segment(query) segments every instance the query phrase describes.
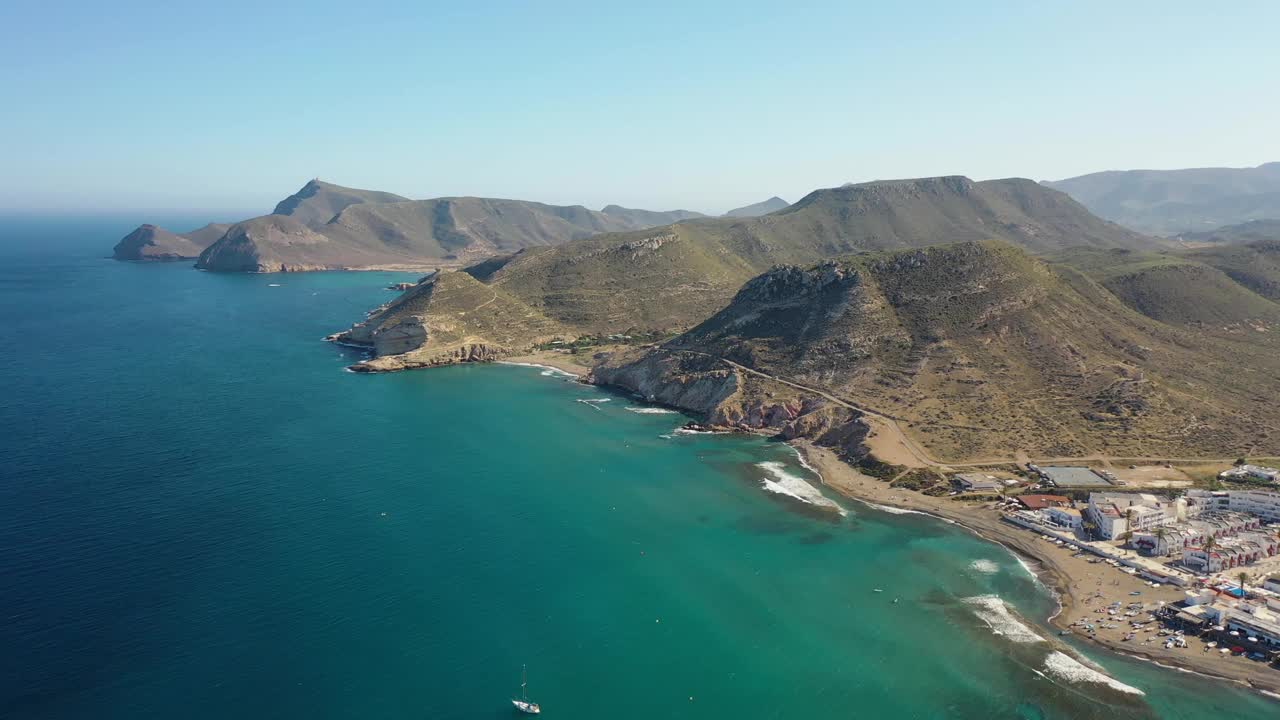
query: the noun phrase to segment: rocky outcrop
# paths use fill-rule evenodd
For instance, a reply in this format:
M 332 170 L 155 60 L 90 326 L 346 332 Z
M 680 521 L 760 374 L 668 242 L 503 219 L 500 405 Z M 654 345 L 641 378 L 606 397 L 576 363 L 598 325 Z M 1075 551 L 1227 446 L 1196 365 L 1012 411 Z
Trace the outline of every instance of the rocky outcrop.
M 404 354 L 419 349 L 427 343 L 428 337 L 428 332 L 425 319 L 417 316 L 409 316 L 394 323 L 382 327 L 373 334 L 373 344 L 376 355 L 381 356 Z
M 474 363 L 493 362 L 513 354 L 509 349 L 483 344 L 471 344 L 460 346 L 437 354 L 413 353 L 375 357 L 349 366 L 350 371 L 364 373 L 393 372 L 414 369 L 419 369 L 464 363 Z
M 855 411 L 835 404 L 819 396 L 746 373 L 718 359 L 695 353 L 662 349 L 654 349 L 604 358 L 586 377 L 585 382 L 627 390 L 650 402 L 660 403 L 703 417 L 711 428 L 766 433 L 786 440 L 807 439 L 836 449 L 845 455 L 861 456 L 866 450 L 860 446 L 867 431 Z
M 241 272 L 295 272 L 343 268 L 351 258 L 349 254 L 333 246 L 329 239 L 297 220 L 284 215 L 269 215 L 239 223 L 228 229 L 224 236 L 200 253 L 196 267 L 203 270 Z
M 114 248 L 112 257 L 117 260 L 136 261 L 168 261 L 193 259 L 199 256 L 202 251 L 220 237 L 229 226 L 222 224 L 211 223 L 205 227 L 186 233 L 174 233 L 157 226 L 149 224 L 143 224 L 120 240 Z

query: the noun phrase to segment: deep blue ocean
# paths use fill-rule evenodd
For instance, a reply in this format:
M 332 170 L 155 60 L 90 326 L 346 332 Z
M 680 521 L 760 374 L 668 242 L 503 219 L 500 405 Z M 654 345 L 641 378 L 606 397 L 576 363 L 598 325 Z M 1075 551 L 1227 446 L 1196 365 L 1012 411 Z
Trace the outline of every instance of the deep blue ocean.
M 186 263 L 139 265 L 103 259 L 136 217 L 25 217 L 0 223 L 0 468 L 0 718 L 282 718 L 505 718 L 527 663 L 530 694 L 549 718 L 1180 718 L 1280 716 L 1280 704 L 1225 685 L 1108 655 L 1077 662 L 1043 625 L 1054 600 L 1008 552 L 933 518 L 888 513 L 836 498 L 846 514 L 826 513 L 765 489 L 766 479 L 816 482 L 787 447 L 756 438 L 672 434 L 685 419 L 535 368 L 489 365 L 371 376 L 343 372 L 358 353 L 320 341 L 394 295 L 383 286 L 413 276 L 385 273 L 249 275 L 198 273 Z M 165 218 L 165 225 L 185 231 L 211 218 Z

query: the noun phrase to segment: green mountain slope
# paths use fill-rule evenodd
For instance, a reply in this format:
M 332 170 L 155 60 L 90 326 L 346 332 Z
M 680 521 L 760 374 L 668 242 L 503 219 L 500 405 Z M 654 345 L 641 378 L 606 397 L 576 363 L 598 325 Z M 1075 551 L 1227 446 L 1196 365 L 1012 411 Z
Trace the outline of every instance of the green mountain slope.
M 1262 241 L 1238 245 L 1229 245 L 1191 250 L 1185 253 L 1186 257 L 1218 269 L 1235 281 L 1257 294 L 1274 301 L 1280 301 L 1280 241 Z
M 1185 243 L 1192 244 L 1212 244 L 1245 243 L 1264 241 L 1280 241 L 1280 219 L 1260 219 L 1238 224 L 1224 226 L 1210 231 L 1180 234 L 1179 239 Z
M 1234 332 L 1244 325 L 1280 323 L 1280 305 L 1257 294 L 1210 263 L 1203 262 L 1194 251 L 1147 252 L 1122 249 L 1104 249 L 1076 248 L 1051 256 L 1053 260 L 1080 270 L 1112 292 L 1118 299 L 1150 318 L 1176 325 L 1194 325 L 1207 332 L 1221 331 Z

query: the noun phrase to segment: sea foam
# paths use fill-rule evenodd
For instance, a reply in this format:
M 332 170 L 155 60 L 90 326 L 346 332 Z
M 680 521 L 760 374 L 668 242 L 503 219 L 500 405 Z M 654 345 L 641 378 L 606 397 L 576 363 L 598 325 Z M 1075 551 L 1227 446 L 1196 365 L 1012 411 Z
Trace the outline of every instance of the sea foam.
M 994 561 L 987 559 L 976 559 L 970 563 L 969 567 L 973 570 L 985 574 L 995 574 L 999 571 L 999 567 Z
M 963 599 L 964 602 L 972 606 L 976 615 L 996 634 L 1001 635 L 1014 642 L 1023 643 L 1044 642 L 1044 639 L 1012 613 L 1005 602 L 998 595 L 983 595 Z
M 641 414 L 675 414 L 675 411 L 667 409 L 654 407 L 628 406 L 625 409 L 631 412 Z
M 759 462 L 755 465 L 764 470 L 767 476 L 762 479 L 763 488 L 767 491 L 791 497 L 805 503 L 838 511 L 842 516 L 846 512 L 840 505 L 825 496 L 815 487 L 803 479 L 786 471 L 786 467 L 783 463 L 774 461 Z
M 1118 691 L 1138 695 L 1145 695 L 1143 691 L 1121 682 L 1099 671 L 1085 665 L 1071 656 L 1059 651 L 1053 651 L 1045 658 L 1045 668 L 1051 674 L 1061 679 L 1071 682 L 1086 682 L 1106 685 Z

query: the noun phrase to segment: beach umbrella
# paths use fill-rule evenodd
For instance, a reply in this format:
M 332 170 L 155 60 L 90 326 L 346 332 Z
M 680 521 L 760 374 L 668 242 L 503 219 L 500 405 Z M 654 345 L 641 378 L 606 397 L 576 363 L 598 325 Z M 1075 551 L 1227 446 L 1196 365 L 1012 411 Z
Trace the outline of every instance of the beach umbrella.
M 1256 643 L 1258 638 L 1251 636 L 1246 639 L 1250 642 Z
M 1229 633 L 1232 636 L 1239 636 L 1239 632 L 1234 630 Z

